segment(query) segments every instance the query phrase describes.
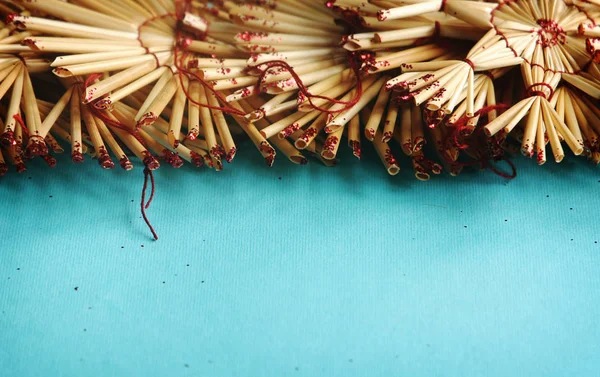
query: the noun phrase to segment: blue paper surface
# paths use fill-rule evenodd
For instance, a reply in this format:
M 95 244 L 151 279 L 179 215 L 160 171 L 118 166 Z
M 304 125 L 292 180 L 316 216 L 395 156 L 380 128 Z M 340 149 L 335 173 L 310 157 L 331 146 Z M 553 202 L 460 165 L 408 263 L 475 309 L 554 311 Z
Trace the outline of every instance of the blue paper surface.
M 63 155 L 56 169 L 49 171 L 41 160 L 31 162 L 27 173 L 0 178 L 0 376 L 447 376 L 600 376 L 600 235 L 598 231 L 600 180 L 597 168 L 572 157 L 558 165 L 536 166 L 534 162 L 518 158 L 519 178 L 509 182 L 489 172 L 468 171 L 456 178 L 445 175 L 425 183 L 416 181 L 406 160 L 399 176 L 389 178 L 371 149 L 360 163 L 343 150 L 339 166 L 331 169 L 314 162 L 301 168 L 279 157 L 274 168 L 268 169 L 252 145 L 244 144 L 237 158 L 221 173 L 187 166 L 178 171 L 166 166 L 156 172 L 157 194 L 148 214 L 161 239 L 153 242 L 138 212 L 143 171 L 103 171 L 93 160 L 76 167 Z

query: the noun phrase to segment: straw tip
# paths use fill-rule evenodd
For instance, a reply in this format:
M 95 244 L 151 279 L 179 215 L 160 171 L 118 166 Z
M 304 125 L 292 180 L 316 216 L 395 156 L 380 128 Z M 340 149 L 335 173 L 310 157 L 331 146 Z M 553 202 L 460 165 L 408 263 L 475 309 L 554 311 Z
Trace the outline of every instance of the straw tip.
M 27 167 L 26 166 L 23 162 L 20 162 L 15 165 L 17 173 L 23 173 L 27 171 Z
M 73 77 L 74 76 L 68 69 L 61 67 L 57 67 L 59 68 L 55 68 L 52 72 L 57 76 L 63 78 Z
M 388 18 L 389 12 L 390 14 L 389 10 L 379 10 L 377 13 L 377 19 L 380 21 L 384 21 Z
M 32 137 L 31 136 L 29 145 L 26 148 L 25 155 L 28 157 L 40 156 L 44 156 L 48 154 L 49 150 L 46 144 L 43 140 L 38 140 L 38 137 Z
M 160 166 L 160 164 L 158 160 L 153 156 L 149 154 L 144 158 L 143 162 L 147 169 L 151 171 L 157 170 Z
M 429 181 L 430 179 L 430 175 L 425 172 L 416 172 L 415 175 L 415 177 L 419 180 L 424 182 L 425 181 Z
M 190 151 L 190 155 L 191 163 L 196 167 L 202 167 L 204 164 L 204 157 L 199 154 L 193 151 Z
M 120 159 L 119 163 L 121 167 L 122 168 L 127 171 L 129 171 L 133 169 L 133 165 L 130 160 L 126 157 L 124 157 Z
M 83 154 L 79 151 L 73 151 L 71 154 L 71 158 L 74 163 L 82 163 L 84 162 L 84 158 Z
M 227 152 L 226 156 L 225 154 L 225 159 L 227 163 L 231 163 L 235 156 L 237 152 L 237 148 L 233 147 Z
M 387 170 L 389 175 L 394 176 L 400 173 L 400 167 L 396 166 L 397 165 L 393 165 L 389 167 L 388 168 Z
M 0 145 L 6 148 L 10 148 L 11 146 L 15 146 L 17 143 L 14 137 L 14 131 L 10 130 L 5 132 L 0 136 Z

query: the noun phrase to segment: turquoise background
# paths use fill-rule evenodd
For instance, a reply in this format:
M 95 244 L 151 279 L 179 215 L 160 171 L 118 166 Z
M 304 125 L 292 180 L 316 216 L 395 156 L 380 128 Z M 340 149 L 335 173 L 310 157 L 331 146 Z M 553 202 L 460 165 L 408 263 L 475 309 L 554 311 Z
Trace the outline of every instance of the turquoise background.
M 445 175 L 425 183 L 415 180 L 406 160 L 399 176 L 389 178 L 370 148 L 362 162 L 355 161 L 344 148 L 338 168 L 329 169 L 314 161 L 302 168 L 278 157 L 275 167 L 268 169 L 252 145 L 245 143 L 234 162 L 220 173 L 204 169 L 163 167 L 156 173 L 158 195 L 148 213 L 161 238 L 153 242 L 138 212 L 142 175 L 139 165 L 133 172 L 103 171 L 94 160 L 77 167 L 61 155 L 57 169 L 49 170 L 42 161 L 32 161 L 24 174 L 13 173 L 0 179 L 0 376 L 466 376 L 600 376 L 600 235 L 598 231 L 600 178 L 596 167 L 570 157 L 561 164 L 537 167 L 533 161 L 516 159 L 520 177 L 510 182 L 491 173 L 470 171 L 456 178 Z

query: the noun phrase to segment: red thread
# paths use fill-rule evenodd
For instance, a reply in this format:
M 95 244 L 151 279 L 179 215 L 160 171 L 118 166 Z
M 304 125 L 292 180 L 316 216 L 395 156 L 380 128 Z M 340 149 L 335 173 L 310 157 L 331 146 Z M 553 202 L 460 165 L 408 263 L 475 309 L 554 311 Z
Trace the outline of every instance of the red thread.
M 155 191 L 155 183 L 153 174 L 150 168 L 157 169 L 156 158 L 149 153 L 143 161 L 145 165 L 144 172 L 144 184 L 142 194 L 142 198 L 141 213 L 155 240 L 158 240 L 158 236 L 146 215 L 145 210 L 148 209 L 154 197 Z M 105 115 L 103 111 L 95 107 L 93 103 L 89 103 L 86 105 L 93 115 L 99 118 L 105 123 L 111 126 L 124 131 L 131 135 L 146 148 L 146 143 L 136 130 L 132 130 L 128 127 L 120 122 L 113 119 Z M 84 84 L 84 92 L 91 83 L 101 76 L 100 74 L 91 74 L 86 80 Z M 151 180 L 151 195 L 146 205 L 145 203 L 145 194 L 147 186 L 148 176 Z
M 495 104 L 497 105 L 492 105 L 484 107 L 480 109 L 475 112 L 473 118 L 480 116 L 489 114 L 491 111 L 498 110 L 504 110 L 510 107 L 509 105 L 503 104 Z M 453 125 L 455 127 L 464 127 L 471 118 L 470 118 L 466 116 L 463 116 L 457 120 Z
M 508 179 L 512 179 L 516 178 L 517 174 L 517 170 L 515 165 L 510 159 L 503 155 L 492 157 L 487 156 L 483 153 L 476 153 L 475 160 L 468 162 L 462 162 L 450 161 L 448 157 L 444 155 L 444 157 L 447 161 L 452 167 L 464 167 L 473 166 L 479 164 L 482 170 L 488 169 L 497 175 L 504 178 Z M 509 165 L 512 171 L 510 174 L 502 171 L 496 168 L 495 165 L 489 162 L 493 160 L 494 162 L 505 161 Z
M 137 38 L 136 38 L 140 44 L 140 46 L 144 48 L 148 54 L 152 55 L 156 62 L 157 66 L 157 68 L 162 67 L 158 58 L 154 53 L 150 52 L 149 48 L 144 45 L 141 35 L 141 29 L 146 26 L 150 23 L 160 19 L 176 16 L 172 13 L 167 13 L 167 14 L 156 16 L 146 20 L 138 27 Z M 180 2 L 177 2 L 176 4 L 176 5 Z
M 176 28 L 176 41 L 173 49 L 174 57 L 174 64 L 178 71 L 177 73 L 181 86 L 186 97 L 190 102 L 198 106 L 221 111 L 230 114 L 245 116 L 245 112 L 236 109 L 232 107 L 226 107 L 214 106 L 198 102 L 191 97 L 188 91 L 183 84 L 183 74 L 198 81 L 218 98 L 221 103 L 227 103 L 226 99 L 220 94 L 215 91 L 214 88 L 196 74 L 183 66 L 183 62 L 187 56 L 187 53 L 181 54 L 181 59 L 179 58 L 181 50 L 186 48 L 192 43 L 193 39 L 188 35 L 184 35 L 181 30 L 181 22 L 186 14 L 189 10 L 191 5 L 191 0 L 177 0 L 175 4 L 176 6 L 176 13 L 169 13 L 153 17 L 147 20 L 140 25 L 137 30 L 138 35 L 137 39 L 142 47 L 146 49 L 147 53 L 151 54 L 156 61 L 158 67 L 162 66 L 155 54 L 150 52 L 148 48 L 143 44 L 143 40 L 141 36 L 141 29 L 150 23 L 160 19 L 168 18 L 172 17 L 176 20 L 178 24 Z
M 467 124 L 470 119 L 475 118 L 482 115 L 486 115 L 495 110 L 503 110 L 509 108 L 509 106 L 504 104 L 496 104 L 498 105 L 493 105 L 482 108 L 475 112 L 472 118 L 466 117 L 468 116 L 463 116 L 456 121 L 453 125 L 453 131 L 449 135 L 452 139 L 456 147 L 462 150 L 466 149 L 470 146 L 460 142 L 458 139 L 461 134 L 462 136 L 467 128 Z
M 483 74 L 485 75 L 492 80 L 496 79 L 495 78 L 491 71 L 482 71 L 484 72 L 480 72 L 478 73 Z
M 144 183 L 141 196 L 141 210 L 143 218 L 151 232 L 155 240 L 158 240 L 158 236 L 155 230 L 151 224 L 146 214 L 145 210 L 148 209 L 154 197 L 155 191 L 155 183 L 152 171 L 146 167 L 144 170 Z M 151 194 L 149 199 L 145 204 L 145 199 L 149 176 L 151 181 Z
M 475 160 L 468 162 L 462 162 L 452 161 L 446 154 L 442 154 L 448 163 L 454 167 L 458 166 L 463 167 L 471 166 L 479 164 L 482 170 L 489 169 L 494 173 L 504 178 L 509 179 L 515 178 L 517 174 L 516 167 L 513 162 L 502 154 L 498 154 L 490 156 L 490 153 L 486 153 L 484 149 L 480 147 L 474 147 L 474 144 L 465 144 L 460 142 L 458 138 L 467 129 L 466 125 L 470 118 L 464 116 L 455 122 L 452 132 L 446 137 L 446 146 L 451 140 L 455 147 L 461 150 L 472 149 L 475 156 Z M 474 113 L 474 117 L 490 114 L 491 111 L 505 109 L 509 107 L 507 104 L 498 104 L 484 107 Z M 510 166 L 512 170 L 511 174 L 506 173 L 497 169 L 490 161 L 506 161 Z M 483 136 L 483 132 L 478 132 Z
M 574 72 L 560 71 L 556 71 L 550 70 L 546 67 L 532 62 L 519 55 L 514 48 L 510 45 L 506 36 L 494 23 L 495 16 L 495 12 L 503 6 L 513 2 L 517 2 L 519 0 L 503 0 L 500 4 L 491 11 L 490 16 L 490 22 L 492 26 L 495 31 L 505 42 L 506 47 L 510 49 L 513 53 L 515 57 L 520 57 L 527 63 L 533 67 L 537 66 L 547 71 L 558 73 L 568 73 L 577 74 L 582 70 L 578 70 Z M 570 6 L 574 7 L 580 11 L 596 26 L 596 23 L 590 15 L 578 6 L 572 4 Z M 555 21 L 549 20 L 542 20 L 548 22 L 553 22 Z M 579 28 L 579 34 L 581 31 Z M 588 2 L 587 0 L 583 1 Z M 543 27 L 542 25 L 539 26 Z
M 230 114 L 245 116 L 245 112 L 229 106 L 226 107 L 216 106 L 199 102 L 193 99 L 185 87 L 183 80 L 183 74 L 198 81 L 207 89 L 216 96 L 220 103 L 227 103 L 226 99 L 201 77 L 184 67 L 182 63 L 185 59 L 188 53 L 184 52 L 179 60 L 179 47 L 174 47 L 174 59 L 175 65 L 178 70 L 178 76 L 181 87 L 187 99 L 192 103 L 198 106 L 220 111 Z
M 542 83 L 537 83 L 533 84 L 528 87 L 527 86 L 526 93 L 527 97 L 537 96 L 541 96 L 548 100 L 551 100 L 554 94 L 554 89 L 551 85 L 547 83 L 541 82 Z M 546 93 L 541 90 L 534 90 L 532 89 L 537 86 L 543 86 L 549 89 L 551 95 L 547 96 Z
M 353 52 L 349 52 L 350 57 L 349 62 L 352 69 L 356 76 L 357 81 L 355 97 L 349 101 L 343 101 L 333 98 L 325 96 L 312 94 L 304 84 L 299 76 L 287 62 L 280 60 L 269 61 L 262 64 L 267 67 L 261 71 L 259 78 L 259 83 L 263 82 L 270 69 L 277 68 L 288 71 L 296 83 L 300 92 L 299 96 L 304 96 L 308 101 L 311 106 L 315 109 L 328 114 L 339 113 L 349 109 L 357 103 L 362 96 L 362 83 L 360 79 L 360 66 L 357 60 L 361 60 L 362 61 L 368 58 L 367 54 L 362 53 L 360 55 Z M 339 104 L 344 105 L 343 108 L 336 110 L 331 110 L 320 107 L 313 102 L 313 99 L 322 99 L 333 104 Z
M 146 143 L 140 136 L 137 132 L 137 130 L 132 130 L 127 126 L 107 116 L 102 110 L 97 108 L 93 103 L 88 103 L 87 106 L 94 116 L 101 119 L 104 123 L 116 128 L 124 131 L 131 135 L 146 148 Z M 91 83 L 103 75 L 96 73 L 89 76 L 84 83 L 84 87 L 83 89 L 84 93 L 87 92 L 87 89 Z
M 475 69 L 475 64 L 469 59 L 464 59 L 463 61 L 470 65 L 470 66 L 474 71 Z

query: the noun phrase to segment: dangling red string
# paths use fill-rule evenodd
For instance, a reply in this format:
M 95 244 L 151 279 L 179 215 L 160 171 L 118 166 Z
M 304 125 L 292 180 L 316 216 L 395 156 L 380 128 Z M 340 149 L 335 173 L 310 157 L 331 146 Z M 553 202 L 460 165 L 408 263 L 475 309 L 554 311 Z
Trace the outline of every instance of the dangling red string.
M 138 40 L 141 46 L 145 48 L 148 54 L 153 55 L 156 61 L 157 67 L 161 66 L 159 59 L 144 45 L 141 35 L 141 29 L 156 20 L 172 17 L 178 22 L 175 45 L 173 49 L 174 64 L 177 69 L 177 73 L 180 84 L 187 99 L 195 105 L 236 115 L 246 115 L 244 112 L 229 106 L 215 106 L 197 101 L 191 97 L 183 82 L 184 75 L 199 82 L 218 99 L 219 103 L 223 104 L 227 103 L 226 99 L 201 77 L 184 66 L 184 62 L 189 52 L 182 51 L 191 43 L 191 39 L 182 33 L 180 24 L 191 5 L 191 0 L 175 0 L 176 13 L 169 13 L 151 18 L 142 23 L 138 29 Z M 356 58 L 361 56 L 351 52 L 350 57 L 350 65 L 357 78 L 356 97 L 349 101 L 341 101 L 329 97 L 311 94 L 301 80 L 299 76 L 290 65 L 283 61 L 271 61 L 264 64 L 268 67 L 260 74 L 259 83 L 263 80 L 269 69 L 279 67 L 286 69 L 295 80 L 301 93 L 306 97 L 313 108 L 329 113 L 344 111 L 353 106 L 359 101 L 362 95 L 362 84 L 360 80 L 360 71 L 361 61 Z M 145 212 L 149 207 L 155 193 L 155 184 L 152 171 L 147 166 L 144 170 L 144 184 L 142 192 L 141 209 L 144 220 L 151 231 L 155 239 L 159 239 Z M 130 134 L 143 145 L 146 144 L 136 131 L 109 117 L 91 103 L 87 106 L 93 114 L 107 124 Z M 316 98 L 325 100 L 333 104 L 344 104 L 343 108 L 336 111 L 328 110 L 315 105 L 312 100 Z M 85 88 L 101 76 L 100 74 L 89 75 L 85 83 Z M 144 203 L 149 177 L 151 181 L 151 196 L 147 203 Z
M 145 209 L 148 209 L 154 197 L 155 191 L 155 182 L 152 170 L 149 169 L 148 162 L 144 160 L 145 167 L 144 170 L 144 184 L 141 199 L 141 212 L 144 220 L 151 232 L 155 240 L 158 240 L 158 236 L 154 228 L 147 217 Z M 132 136 L 146 148 L 146 144 L 142 137 L 138 134 L 137 130 L 132 130 L 128 127 L 120 122 L 109 117 L 101 110 L 95 107 L 93 103 L 88 103 L 87 106 L 94 116 L 102 120 L 106 124 L 126 132 Z M 83 89 L 85 93 L 91 83 L 103 75 L 95 73 L 89 76 L 85 81 Z M 151 194 L 147 203 L 145 203 L 145 195 L 149 176 L 151 181 Z
M 470 119 L 473 119 L 466 116 L 461 116 L 453 125 L 453 132 L 451 133 L 453 141 L 455 146 L 460 149 L 464 149 L 468 148 L 468 145 L 463 144 L 457 139 L 467 128 L 467 124 Z M 497 104 L 484 107 L 479 110 L 475 112 L 473 118 L 475 118 L 479 116 L 486 115 L 493 111 L 498 110 L 503 110 L 508 108 L 510 106 L 503 104 Z
M 158 240 L 158 236 L 147 216 L 145 210 L 148 209 L 154 197 L 155 191 L 155 183 L 153 174 L 151 170 L 146 167 L 144 169 L 144 183 L 141 196 L 141 212 L 144 220 L 151 232 L 155 240 Z M 148 182 L 148 178 L 150 178 L 151 184 L 151 194 L 149 199 L 146 203 L 145 199 L 147 188 Z

